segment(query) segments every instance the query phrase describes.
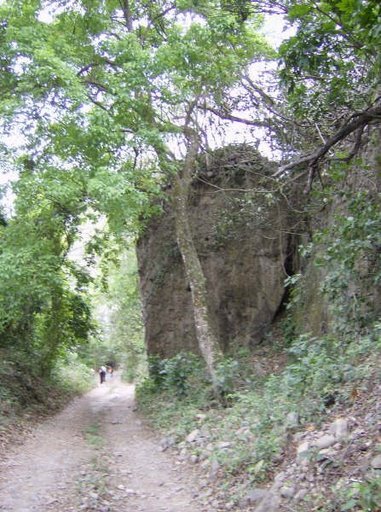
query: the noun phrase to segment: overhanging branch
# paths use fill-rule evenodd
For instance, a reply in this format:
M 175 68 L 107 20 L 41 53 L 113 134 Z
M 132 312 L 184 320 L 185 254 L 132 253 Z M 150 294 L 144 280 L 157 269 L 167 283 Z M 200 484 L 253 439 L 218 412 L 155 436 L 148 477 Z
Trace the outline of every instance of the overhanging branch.
M 250 126 L 264 128 L 269 128 L 269 123 L 264 121 L 256 120 L 251 120 L 239 117 L 231 114 L 225 111 L 221 111 L 213 107 L 204 105 L 199 107 L 197 107 L 205 111 L 211 112 L 212 113 L 221 119 L 236 122 Z
M 287 172 L 297 167 L 306 166 L 310 167 L 310 180 L 314 177 L 319 163 L 331 148 L 354 132 L 358 130 L 362 132 L 365 127 L 375 121 L 381 122 L 381 103 L 376 106 L 368 109 L 360 113 L 352 115 L 336 133 L 325 142 L 322 146 L 312 153 L 304 156 L 279 168 L 279 170 L 272 176 L 278 178 Z M 359 148 L 359 142 L 355 145 Z

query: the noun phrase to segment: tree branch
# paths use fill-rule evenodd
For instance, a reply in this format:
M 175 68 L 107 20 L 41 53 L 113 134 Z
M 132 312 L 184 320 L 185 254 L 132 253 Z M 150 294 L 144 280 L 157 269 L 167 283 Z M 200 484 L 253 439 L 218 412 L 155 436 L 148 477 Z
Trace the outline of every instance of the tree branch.
M 96 82 L 89 79 L 84 79 L 83 82 L 84 83 L 88 85 L 97 89 L 99 93 L 100 92 L 104 92 L 108 93 L 110 91 L 104 85 Z
M 110 110 L 106 107 L 100 102 L 94 98 L 89 94 L 87 94 L 87 98 L 96 106 L 100 108 L 104 111 L 110 114 Z
M 102 61 L 100 62 L 94 62 L 90 63 L 83 67 L 77 72 L 77 76 L 79 77 L 85 73 L 86 73 L 94 68 L 102 66 L 103 64 L 107 64 L 112 68 L 116 70 L 118 69 L 118 66 L 114 62 L 109 59 L 105 57 L 102 57 Z
M 132 18 L 130 5 L 129 0 L 120 0 L 120 4 L 121 8 L 122 9 L 126 27 L 129 32 L 132 32 L 133 28 Z
M 269 127 L 269 123 L 262 121 L 255 121 L 238 117 L 233 115 L 226 112 L 220 111 L 216 108 L 204 105 L 197 108 L 208 111 L 212 113 L 221 119 L 236 122 L 250 126 L 257 127 L 262 127 L 267 128 Z
M 288 13 L 288 7 L 284 5 L 284 4 L 280 2 L 274 1 L 267 2 L 262 0 L 251 0 L 251 5 L 252 3 L 255 7 L 257 12 L 260 12 L 264 14 L 279 14 L 283 15 Z
M 358 152 L 361 146 L 362 141 L 362 137 L 365 127 L 364 125 L 357 130 L 355 141 L 355 142 L 348 156 L 347 156 L 343 158 L 333 159 L 337 161 L 347 162 L 347 163 L 351 161 Z
M 263 91 L 263 89 L 256 85 L 251 78 L 247 75 L 242 75 L 242 77 L 249 85 L 254 91 L 258 93 L 260 97 L 264 100 L 267 105 L 275 106 L 276 103 L 274 99 L 267 94 L 267 93 Z
M 331 137 L 327 140 L 325 144 L 312 153 L 304 156 L 279 168 L 279 170 L 272 177 L 280 177 L 288 171 L 307 164 L 310 168 L 309 182 L 312 181 L 315 175 L 319 161 L 328 153 L 331 148 L 357 130 L 361 130 L 361 133 L 366 126 L 376 120 L 381 123 L 381 104 L 380 104 L 360 113 L 352 115 L 341 128 Z M 360 144 L 357 140 L 356 148 L 360 148 Z

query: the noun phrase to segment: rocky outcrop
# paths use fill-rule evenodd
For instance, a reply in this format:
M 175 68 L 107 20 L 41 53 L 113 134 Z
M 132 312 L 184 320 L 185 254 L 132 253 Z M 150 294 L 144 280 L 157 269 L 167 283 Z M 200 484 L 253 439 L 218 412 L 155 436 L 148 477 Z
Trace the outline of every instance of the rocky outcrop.
M 259 343 L 281 307 L 284 296 L 284 280 L 294 265 L 296 238 L 295 222 L 300 223 L 300 218 L 296 221 L 291 200 L 286 201 L 282 195 L 273 190 L 271 176 L 275 166 L 255 151 L 244 146 L 220 150 L 200 164 L 200 170 L 194 181 L 189 210 L 193 235 L 207 282 L 210 312 L 222 346 L 225 350 L 232 346 L 249 346 Z M 174 232 L 174 220 L 170 202 L 171 190 L 169 186 L 163 214 L 153 220 L 138 243 L 138 257 L 146 342 L 148 354 L 170 357 L 181 351 L 198 351 L 195 333 L 189 285 L 186 279 Z
M 296 328 L 295 334 L 310 333 L 316 336 L 330 332 L 345 332 L 348 325 L 360 332 L 379 319 L 381 311 L 381 272 L 380 257 L 381 249 L 380 236 L 381 152 L 380 145 L 381 129 L 375 128 L 370 139 L 359 154 L 357 160 L 341 165 L 335 178 L 324 176 L 323 187 L 317 198 L 312 197 L 308 198 L 310 215 L 309 225 L 313 241 L 313 248 L 301 265 L 300 274 L 302 278 L 297 285 L 298 300 L 294 301 L 291 311 Z

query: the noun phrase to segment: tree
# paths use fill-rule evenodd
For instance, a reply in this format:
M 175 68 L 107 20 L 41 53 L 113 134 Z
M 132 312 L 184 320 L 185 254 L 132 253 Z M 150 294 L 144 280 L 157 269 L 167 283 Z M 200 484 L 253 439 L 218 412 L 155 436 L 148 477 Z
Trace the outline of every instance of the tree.
M 282 64 L 280 75 L 287 94 L 293 117 L 300 120 L 307 120 L 309 126 L 304 127 L 304 140 L 307 132 L 311 143 L 307 149 L 304 143 L 302 157 L 297 158 L 281 167 L 275 176 L 280 176 L 294 169 L 307 168 L 309 176 L 306 190 L 310 190 L 313 179 L 319 174 L 319 168 L 331 159 L 337 157 L 335 151 L 337 147 L 342 151 L 341 159 L 348 162 L 358 153 L 366 137 L 366 128 L 380 123 L 381 117 L 380 89 L 381 53 L 381 6 L 377 0 L 326 0 L 320 3 L 310 0 L 301 2 L 284 2 L 288 20 L 296 29 L 295 35 L 284 42 L 279 50 Z
M 165 0 L 153 3 L 109 0 L 105 2 L 49 3 L 52 19 L 45 23 L 40 2 L 9 2 L 0 7 L 7 20 L 6 41 L 10 48 L 17 93 L 22 99 L 22 106 L 16 112 L 31 122 L 30 140 L 40 166 L 59 160 L 62 167 L 69 166 L 87 179 L 87 190 L 93 205 L 106 212 L 116 229 L 125 229 L 127 223 L 136 225 L 136 220 L 147 213 L 146 194 L 156 187 L 159 180 L 174 179 L 174 201 L 177 236 L 192 294 L 198 340 L 216 390 L 215 365 L 221 352 L 209 321 L 206 283 L 193 241 L 187 214 L 187 204 L 192 178 L 197 169 L 197 157 L 202 146 L 203 135 L 210 120 L 206 106 L 228 96 L 238 82 L 244 68 L 270 51 L 256 31 L 259 21 L 243 9 L 232 9 L 215 1 L 179 1 L 176 5 Z
M 154 210 L 152 196 L 160 193 L 161 183 L 172 183 L 171 199 L 175 210 L 177 239 L 191 289 L 199 344 L 216 387 L 214 370 L 221 353 L 209 319 L 207 307 L 207 287 L 188 222 L 187 207 L 191 182 L 197 170 L 197 159 L 200 152 L 208 149 L 208 133 L 217 126 L 227 130 L 227 123 L 243 123 L 254 128 L 267 128 L 287 140 L 290 154 L 306 151 L 306 133 L 309 141 L 307 154 L 282 167 L 276 177 L 303 165 L 309 167 L 308 189 L 330 149 L 356 134 L 353 147 L 344 158 L 350 158 L 358 149 L 366 126 L 379 122 L 380 110 L 377 89 L 379 82 L 379 6 L 375 0 L 327 0 L 318 4 L 312 0 L 268 2 L 244 1 L 229 2 L 181 0 L 175 4 L 165 0 L 153 3 L 138 1 L 51 2 L 44 4 L 36 0 L 27 3 L 19 1 L 5 2 L 1 5 L 4 83 L 9 91 L 3 106 L 4 119 L 9 125 L 22 121 L 29 146 L 28 164 L 32 173 L 47 177 L 43 170 L 49 168 L 64 174 L 70 169 L 72 183 L 79 179 L 84 207 L 107 213 L 113 233 L 137 232 Z M 255 62 L 271 59 L 275 56 L 257 33 L 262 13 L 283 13 L 296 27 L 296 34 L 283 44 L 280 51 L 283 64 L 280 74 L 289 103 L 288 109 L 280 104 L 282 98 L 280 88 L 271 96 L 267 87 L 258 86 L 249 67 Z M 357 94 L 340 94 L 353 89 Z
M 91 325 L 89 308 L 85 295 L 86 285 L 90 277 L 67 258 L 86 206 L 83 200 L 83 189 L 77 181 L 72 181 L 71 173 L 60 174 L 56 168 L 39 169 L 35 167 L 31 170 L 28 161 L 20 170 L 21 175 L 17 185 L 16 214 L 9 220 L 0 240 L 0 270 L 2 277 L 0 285 L 0 320 L 1 346 L 23 354 L 32 366 L 43 375 L 48 375 L 58 356 L 65 347 L 75 346 L 80 343 L 86 341 Z
M 234 103 L 235 111 L 245 111 L 246 117 L 232 115 L 232 103 L 219 104 L 216 108 L 211 109 L 215 115 L 254 127 L 263 127 L 277 149 L 281 150 L 284 163 L 275 174 L 275 178 L 287 176 L 294 170 L 306 170 L 301 174 L 308 174 L 306 191 L 310 191 L 314 178 L 319 175 L 319 169 L 329 163 L 337 148 L 342 160 L 348 162 L 357 154 L 367 139 L 367 128 L 380 123 L 381 18 L 381 8 L 378 0 L 327 0 L 320 2 L 313 0 L 272 0 L 266 1 L 248 0 L 229 3 L 231 8 L 236 10 L 243 9 L 269 16 L 282 17 L 286 25 L 294 30 L 294 35 L 284 40 L 276 58 L 279 65 L 278 79 L 270 75 L 272 86 L 263 80 L 256 84 L 251 75 L 243 77 L 244 92 Z M 249 102 L 257 108 L 247 116 Z

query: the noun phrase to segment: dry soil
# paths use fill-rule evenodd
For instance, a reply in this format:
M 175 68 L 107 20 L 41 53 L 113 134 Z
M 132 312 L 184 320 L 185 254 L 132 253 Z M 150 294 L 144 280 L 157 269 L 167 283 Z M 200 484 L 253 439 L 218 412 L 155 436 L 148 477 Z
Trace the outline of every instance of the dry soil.
M 8 512 L 75 512 L 86 511 L 109 512 L 202 512 L 206 509 L 196 501 L 198 484 L 195 476 L 167 454 L 160 451 L 158 439 L 139 418 L 134 409 L 134 387 L 121 382 L 117 374 L 105 383 L 99 385 L 87 394 L 75 400 L 60 413 L 41 424 L 19 445 L 12 448 L 0 462 L 0 510 Z

